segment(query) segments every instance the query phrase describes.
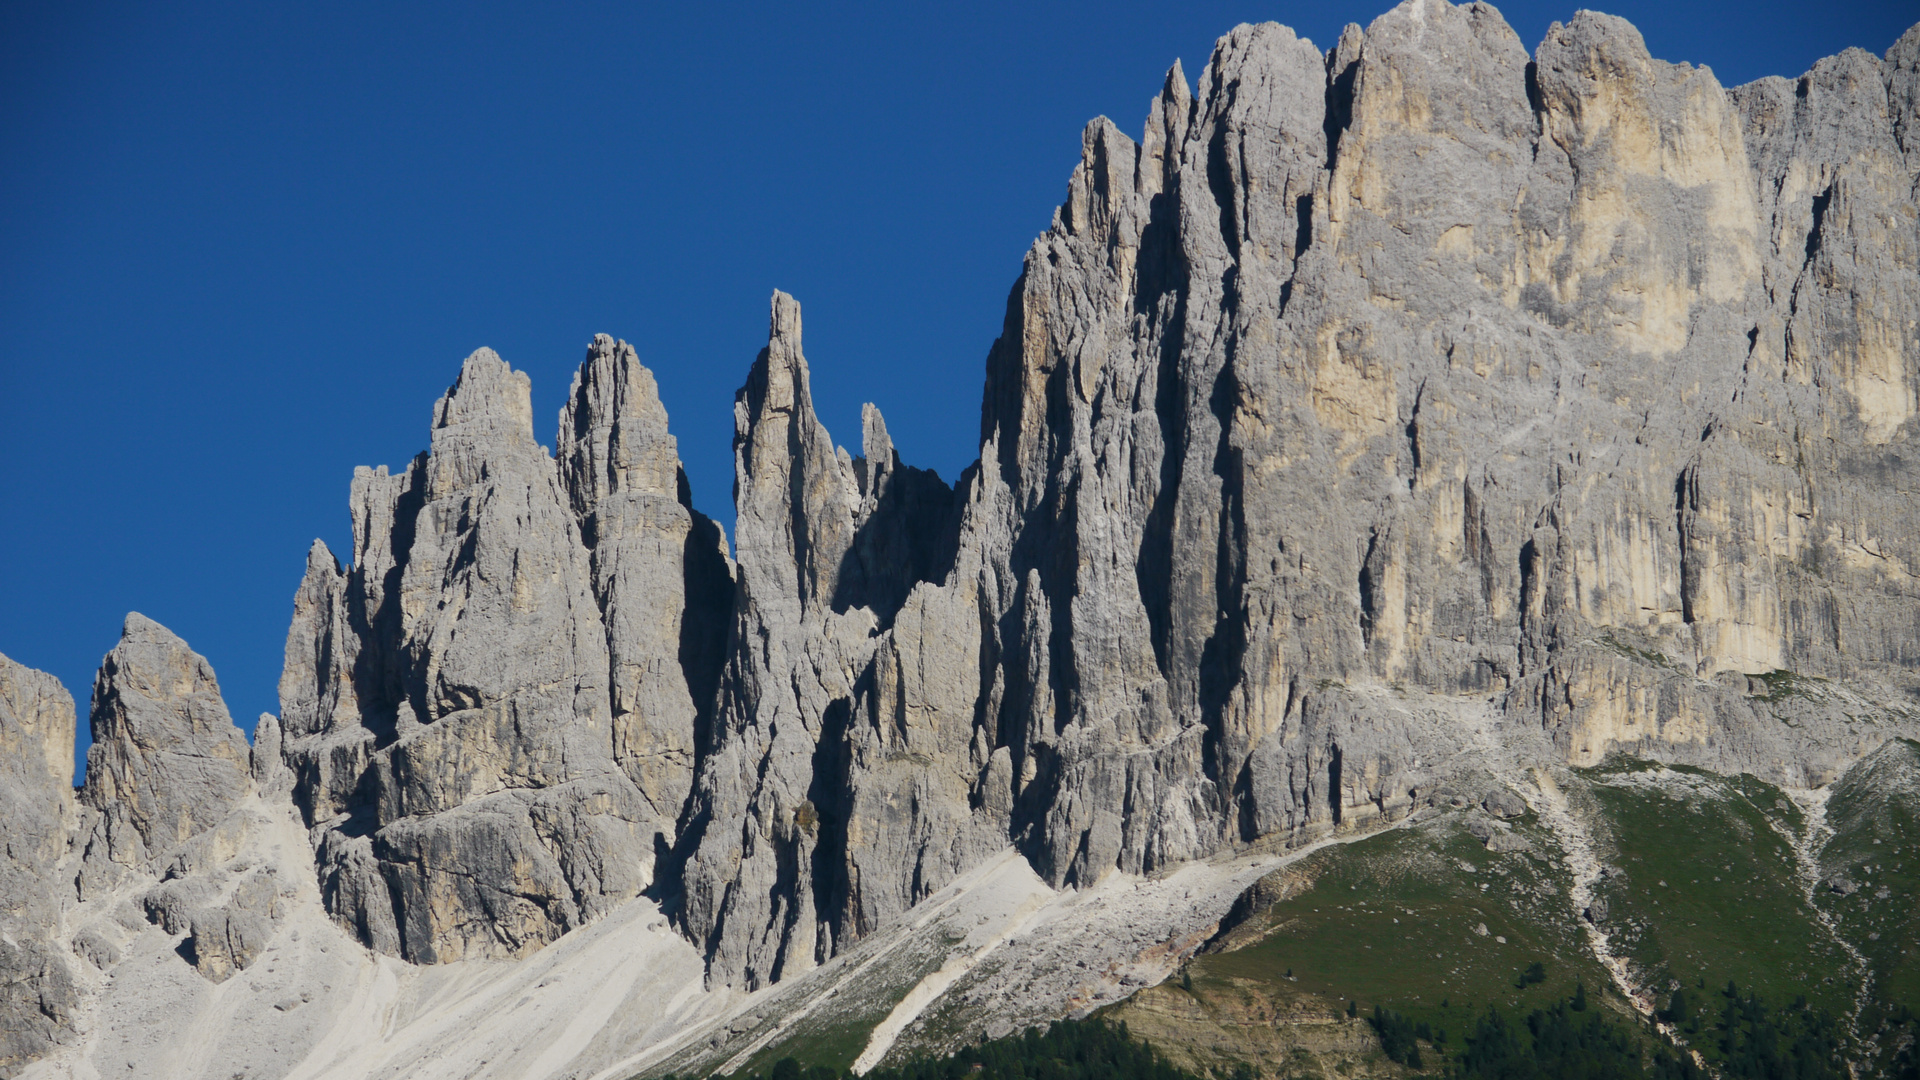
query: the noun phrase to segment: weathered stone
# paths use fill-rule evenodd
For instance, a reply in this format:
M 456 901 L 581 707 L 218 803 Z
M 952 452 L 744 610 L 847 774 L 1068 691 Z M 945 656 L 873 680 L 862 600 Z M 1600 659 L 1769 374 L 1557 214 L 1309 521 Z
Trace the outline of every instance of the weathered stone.
M 832 911 L 845 900 L 836 846 L 846 834 L 836 777 L 856 691 L 851 679 L 870 661 L 877 621 L 871 611 L 835 603 L 846 556 L 854 542 L 863 495 L 855 468 L 835 448 L 812 410 L 798 305 L 783 293 L 774 293 L 768 346 L 755 362 L 735 405 L 737 572 L 728 658 L 721 679 L 713 753 L 703 764 L 687 820 L 701 823 L 685 870 L 682 918 L 690 933 L 707 943 L 717 980 L 756 987 L 808 968 L 833 954 Z
M 72 941 L 73 951 L 100 970 L 107 970 L 119 962 L 121 955 L 119 945 L 100 928 L 88 927 L 75 934 Z
M 195 913 L 213 901 L 218 891 L 217 886 L 205 877 L 197 875 L 165 881 L 142 896 L 141 904 L 149 921 L 172 936 L 189 933 Z
M 1920 347 L 1910 138 L 1914 34 L 1881 61 L 1856 51 L 1822 62 L 1805 78 L 1724 91 L 1707 70 L 1653 60 L 1631 25 L 1589 12 L 1553 27 L 1532 57 L 1492 7 L 1409 0 L 1323 55 L 1279 26 L 1242 27 L 1220 41 L 1194 95 L 1173 71 L 1138 143 L 1097 119 L 1052 228 L 1033 246 L 987 367 L 981 468 L 962 480 L 954 544 L 910 592 L 946 612 L 932 620 L 867 593 L 882 631 L 869 655 L 816 610 L 824 581 L 850 597 L 850 527 L 875 544 L 886 535 L 806 404 L 795 309 L 777 297 L 774 332 L 739 407 L 741 643 L 726 684 L 742 693 L 718 734 L 727 768 L 702 773 L 693 800 L 711 824 L 687 875 L 689 930 L 713 949 L 715 978 L 754 985 L 778 974 L 795 941 L 823 956 L 915 896 L 928 862 L 903 843 L 920 821 L 1001 828 L 1055 884 L 1086 884 L 1112 868 L 1141 872 L 1253 841 L 1292 842 L 1408 812 L 1436 762 L 1467 751 L 1450 725 L 1373 692 L 1493 695 L 1512 725 L 1542 728 L 1570 764 L 1594 764 L 1614 749 L 1805 784 L 1829 781 L 1860 752 L 1854 721 L 1817 675 L 1891 705 L 1913 690 L 1914 562 L 1909 439 Z M 936 663 L 938 737 L 918 744 L 912 786 L 867 763 L 907 745 L 926 656 L 978 656 L 978 676 Z M 1718 675 L 1790 671 L 1755 697 Z M 1525 801 L 1499 791 L 1481 801 L 1502 819 L 1525 814 Z M 1525 838 L 1481 819 L 1489 846 L 1523 851 Z M 842 684 L 853 687 L 849 722 L 833 720 Z M 825 873 L 846 865 L 846 901 Z
M 1533 850 L 1531 842 L 1524 836 L 1516 832 L 1505 830 L 1496 830 L 1486 841 L 1487 850 L 1498 853 L 1529 852 Z
M 90 717 L 93 744 L 88 750 L 86 780 L 78 798 L 104 818 L 113 861 L 131 865 L 159 856 L 219 822 L 250 789 L 250 747 L 244 734 L 234 725 L 222 699 L 211 665 L 170 631 L 136 612 L 125 619 L 121 640 L 104 660 L 95 684 Z
M 686 669 L 711 681 L 714 574 L 727 575 L 717 530 L 689 513 L 678 496 L 678 467 L 649 375 L 608 339 L 597 340 L 563 420 L 565 474 L 533 439 L 527 381 L 487 349 L 473 354 L 435 410 L 432 448 L 400 476 L 362 469 L 354 481 L 354 569 L 346 571 L 316 543 L 298 596 L 281 685 L 284 755 L 295 779 L 295 798 L 319 836 L 323 894 L 332 912 L 376 947 L 419 961 L 517 955 L 591 919 L 649 885 L 657 852 L 670 847 L 693 769 L 698 718 Z
M 594 339 L 561 415 L 557 449 L 561 472 L 584 542 L 591 549 L 594 591 L 604 617 L 610 663 L 615 758 L 647 799 L 659 846 L 670 849 L 692 783 L 698 749 L 708 742 L 732 577 L 717 524 L 691 508 L 690 495 L 654 380 L 630 346 L 602 334 Z
M 220 908 L 196 913 L 192 921 L 189 942 L 196 969 L 211 982 L 221 983 L 249 965 L 265 947 L 272 934 L 271 923 L 260 915 Z
M 43 1054 L 68 1034 L 67 1021 L 79 998 L 64 954 L 55 942 L 60 930 L 62 885 L 58 868 L 78 819 L 71 783 L 74 755 L 75 716 L 72 699 L 55 678 L 0 656 L 0 839 L 0 984 L 0 1075 L 8 1075 Z
M 1490 841 L 1492 837 L 1498 834 L 1501 830 L 1493 821 L 1479 814 L 1471 814 L 1467 819 L 1464 827 L 1469 834 L 1484 843 Z
M 313 832 L 324 904 L 362 942 L 419 963 L 522 955 L 651 888 L 706 953 L 712 982 L 756 989 L 825 962 L 1012 843 L 1052 887 L 1079 887 L 1241 849 L 1289 847 L 1448 805 L 1492 852 L 1527 852 L 1526 801 L 1493 779 L 1484 755 L 1517 747 L 1585 766 L 1618 751 L 1805 786 L 1866 781 L 1861 755 L 1916 726 L 1904 706 L 1920 689 L 1920 456 L 1919 27 L 1881 58 L 1851 49 L 1802 75 L 1724 90 L 1707 69 L 1655 61 L 1630 24 L 1588 11 L 1552 27 L 1532 55 L 1490 5 L 1409 0 L 1322 51 L 1279 25 L 1241 26 L 1219 41 L 1195 88 L 1170 70 L 1137 143 L 1104 117 L 1088 124 L 1062 206 L 1028 255 L 985 369 L 980 461 L 953 484 L 901 462 L 877 407 L 863 409 L 859 456 L 835 445 L 814 411 L 796 301 L 774 294 L 768 340 L 735 401 L 736 562 L 716 524 L 695 512 L 653 377 L 624 342 L 596 337 L 561 413 L 555 458 L 534 441 L 526 378 L 482 349 L 435 408 L 431 449 L 399 472 L 355 472 L 350 569 L 316 541 L 295 601 L 277 717 L 262 717 L 251 750 L 232 728 L 204 660 L 136 615 L 95 688 L 96 746 L 81 807 L 63 801 L 56 693 L 0 665 L 0 797 L 30 829 L 0 864 L 9 899 L 8 1012 L 60 997 L 71 955 L 113 964 L 110 934 L 51 948 L 53 866 L 82 899 L 137 895 L 215 981 L 244 968 L 274 933 L 279 892 L 231 860 L 234 808 L 292 797 Z M 0 1053 L 38 1054 L 65 1022 L 47 1013 Z
M 1499 819 L 1511 819 L 1524 816 L 1529 809 L 1525 801 L 1509 789 L 1503 788 L 1496 788 L 1488 791 L 1481 802 L 1481 806 L 1490 814 Z

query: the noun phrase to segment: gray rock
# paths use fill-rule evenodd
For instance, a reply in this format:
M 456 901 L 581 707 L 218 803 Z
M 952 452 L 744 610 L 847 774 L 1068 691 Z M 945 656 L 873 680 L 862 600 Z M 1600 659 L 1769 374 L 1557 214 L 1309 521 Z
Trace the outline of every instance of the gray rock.
M 0 994 L 0 1075 L 10 1075 L 71 1035 L 70 1020 L 80 1000 L 65 950 L 55 943 L 61 928 L 61 895 L 71 883 L 60 881 L 60 863 L 78 818 L 71 783 L 74 755 L 75 718 L 72 699 L 55 678 L 0 656 L 0 838 Z
M 196 913 L 213 901 L 217 893 L 217 886 L 205 877 L 196 875 L 163 882 L 142 896 L 141 905 L 149 922 L 160 927 L 169 935 L 179 935 L 189 933 Z
M 256 721 L 249 761 L 251 775 L 256 784 L 264 788 L 276 785 L 287 774 L 282 759 L 282 738 L 279 718 L 271 714 L 263 712 Z
M 71 950 L 48 948 L 50 873 L 71 840 L 83 899 L 166 870 L 145 901 L 213 980 L 243 969 L 272 938 L 281 892 L 201 841 L 250 791 L 294 801 L 313 831 L 323 902 L 369 946 L 419 962 L 522 955 L 650 888 L 707 955 L 712 982 L 756 989 L 821 964 L 1011 843 L 1056 887 L 1366 829 L 1431 804 L 1468 810 L 1463 826 L 1495 852 L 1532 850 L 1510 826 L 1528 804 L 1491 780 L 1484 754 L 1543 741 L 1562 763 L 1589 766 L 1615 751 L 1810 787 L 1832 782 L 1887 736 L 1910 733 L 1919 634 L 1920 435 L 1920 27 L 1879 58 L 1854 49 L 1786 78 L 1725 90 L 1707 69 L 1655 61 L 1625 21 L 1581 11 L 1529 53 L 1492 6 L 1409 0 L 1322 52 L 1282 26 L 1241 26 L 1220 40 L 1193 88 L 1176 64 L 1134 141 L 1104 117 L 1088 124 L 1062 206 L 1028 254 L 986 364 L 980 461 L 952 483 L 901 462 L 878 408 L 863 409 L 859 455 L 837 446 L 814 412 L 797 302 L 775 293 L 767 342 L 735 401 L 737 552 L 692 503 L 653 377 L 624 342 L 596 337 L 568 396 L 552 458 L 534 440 L 526 378 L 482 349 L 435 408 L 431 449 L 397 473 L 365 468 L 353 476 L 351 569 L 316 541 L 294 604 L 277 718 L 263 717 L 251 749 L 232 727 L 204 661 L 136 615 L 95 688 L 96 747 L 81 805 L 64 802 L 57 690 L 0 665 L 0 796 L 35 837 L 0 863 L 11 908 L 3 1019 L 59 995 Z M 41 1054 L 64 1019 L 7 1029 L 6 1055 Z M 1489 711 L 1491 730 L 1468 732 L 1461 711 Z
M 264 914 L 235 907 L 225 907 L 196 912 L 192 918 L 190 935 L 187 942 L 196 969 L 211 982 L 220 983 L 251 964 L 266 947 L 273 933 L 273 924 Z
M 772 337 L 737 405 L 740 627 L 723 688 L 717 751 L 692 796 L 708 827 L 686 871 L 686 929 L 710 948 L 715 979 L 755 987 L 835 950 L 971 859 L 966 830 L 936 859 L 910 839 L 921 821 L 1001 829 L 1054 884 L 1084 884 L 1115 868 L 1138 873 L 1256 841 L 1291 843 L 1406 813 L 1436 766 L 1466 751 L 1444 725 L 1366 691 L 1490 695 L 1516 729 L 1542 729 L 1568 763 L 1591 766 L 1615 750 L 1805 784 L 1826 782 L 1860 752 L 1852 720 L 1816 677 L 1856 679 L 1877 722 L 1912 726 L 1893 708 L 1915 686 L 1900 643 L 1915 634 L 1912 528 L 1910 435 L 1920 347 L 1901 327 L 1920 313 L 1911 172 L 1888 107 L 1889 61 L 1853 52 L 1821 63 L 1794 94 L 1766 82 L 1727 93 L 1705 69 L 1653 61 L 1631 25 L 1589 12 L 1553 27 L 1532 57 L 1491 7 L 1410 0 L 1322 55 L 1280 26 L 1241 27 L 1220 41 L 1194 95 L 1175 69 L 1137 142 L 1097 119 L 1052 228 L 1033 246 L 987 366 L 981 466 L 960 480 L 951 563 L 942 548 L 912 588 L 948 614 L 915 620 L 854 577 L 851 533 L 897 545 L 899 528 L 866 510 L 864 476 L 811 417 L 794 306 L 777 296 Z M 932 656 L 977 656 L 978 675 L 937 663 L 936 740 L 913 752 L 916 786 L 864 765 L 899 753 L 901 673 Z M 1798 692 L 1749 697 L 1739 674 L 1799 671 Z M 858 597 L 882 629 L 870 654 L 838 619 Z M 1528 851 L 1527 839 L 1480 817 L 1476 834 L 1497 851 Z M 1523 816 L 1525 801 L 1501 789 L 1481 800 L 1496 818 Z M 879 858 L 866 858 L 831 827 L 839 821 Z M 1663 140 L 1684 115 L 1687 141 Z
M 101 815 L 97 832 L 107 838 L 107 855 L 115 862 L 132 866 L 159 857 L 219 822 L 251 789 L 249 743 L 230 718 L 210 665 L 170 631 L 136 612 L 125 619 L 121 640 L 105 658 L 95 683 L 90 719 L 93 741 L 87 756 L 86 780 L 78 799 Z
M 72 940 L 73 951 L 98 969 L 105 971 L 119 962 L 121 955 L 119 946 L 110 934 L 98 927 L 87 927 L 76 933 Z
M 1521 797 L 1506 788 L 1497 788 L 1488 791 L 1481 802 L 1482 809 L 1496 818 L 1506 820 L 1522 817 L 1528 812 L 1529 807 Z
M 735 403 L 736 623 L 722 680 L 713 754 L 702 765 L 690 818 L 706 822 L 685 868 L 684 925 L 707 944 L 717 979 L 756 988 L 832 956 L 831 917 L 837 875 L 832 844 L 845 835 L 833 773 L 851 720 L 854 673 L 870 663 L 876 622 L 870 612 L 835 603 L 845 557 L 853 545 L 862 490 L 851 461 L 838 454 L 812 411 L 797 303 L 780 292 L 773 297 L 769 346 L 760 355 Z
M 629 724 L 617 729 L 608 687 L 616 678 L 588 547 L 558 467 L 533 437 L 527 379 L 484 348 L 466 359 L 459 379 L 435 407 L 432 448 L 400 476 L 360 469 L 353 480 L 354 569 L 347 572 L 316 542 L 298 595 L 281 684 L 284 757 L 294 776 L 294 798 L 319 834 L 323 896 L 335 916 L 377 948 L 422 962 L 523 954 L 636 894 L 651 881 L 657 832 L 671 822 L 621 765 L 646 749 Z M 627 483 L 658 485 L 660 466 L 643 447 L 609 465 Z M 620 654 L 650 668 L 645 641 Z
M 1498 853 L 1517 852 L 1521 853 L 1533 851 L 1533 844 L 1524 836 L 1511 830 L 1500 830 L 1494 832 L 1486 841 L 1487 850 Z
M 639 361 L 632 347 L 602 334 L 595 338 L 562 412 L 556 448 L 563 482 L 591 558 L 594 592 L 603 615 L 609 656 L 615 757 L 647 801 L 658 846 L 671 849 L 692 782 L 699 748 L 710 741 L 711 714 L 726 628 L 724 613 L 731 590 L 731 571 L 717 524 L 691 508 L 690 495 L 652 374 Z

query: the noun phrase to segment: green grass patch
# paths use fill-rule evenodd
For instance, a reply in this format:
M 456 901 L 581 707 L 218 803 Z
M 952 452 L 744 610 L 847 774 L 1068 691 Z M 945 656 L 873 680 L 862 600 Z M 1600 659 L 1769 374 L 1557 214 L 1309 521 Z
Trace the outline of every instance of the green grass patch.
M 1873 998 L 1883 1006 L 1863 1019 L 1863 1029 L 1872 1031 L 1900 1006 L 1920 1011 L 1920 914 L 1915 901 L 1920 895 L 1920 746 L 1908 740 L 1893 740 L 1857 764 L 1834 786 L 1827 807 L 1827 824 L 1833 831 L 1820 856 L 1823 883 L 1815 896 L 1846 938 L 1864 955 L 1873 973 Z M 1841 892 L 1826 884 L 1829 880 L 1840 886 Z
M 940 967 L 960 936 L 938 925 L 934 933 L 897 944 L 857 976 L 839 981 L 836 992 L 827 994 L 830 983 L 813 974 L 799 976 L 785 998 L 772 999 L 730 1026 L 727 1036 L 715 1045 L 701 1044 L 670 1056 L 656 1067 L 661 1071 L 699 1077 L 714 1073 L 754 1041 L 765 1036 L 800 1008 L 809 1012 L 773 1037 L 734 1071 L 734 1075 L 767 1074 L 778 1061 L 791 1060 L 803 1067 L 845 1072 L 865 1049 L 873 1030 L 924 977 Z
M 1766 687 L 1768 691 L 1757 699 L 1774 704 L 1796 696 L 1807 696 L 1820 684 L 1825 684 L 1827 680 L 1814 676 L 1807 676 L 1783 669 L 1775 669 L 1765 673 L 1749 675 L 1750 679 L 1759 679 Z
M 1607 924 L 1616 952 L 1627 957 L 1655 989 L 1718 985 L 1730 979 L 1772 1001 L 1790 1001 L 1803 992 L 1819 1007 L 1838 1016 L 1848 1013 L 1856 986 L 1848 976 L 1849 959 L 1807 903 L 1792 846 L 1777 830 L 1793 834 L 1805 826 L 1798 809 L 1776 788 L 1750 777 L 1716 777 L 1694 770 L 1630 771 L 1601 769 L 1588 774 L 1617 848 L 1612 860 L 1626 874 L 1610 876 L 1598 891 L 1609 907 Z
M 1432 822 L 1317 852 L 1295 871 L 1311 879 L 1312 886 L 1274 904 L 1260 916 L 1267 936 L 1243 949 L 1195 958 L 1186 973 L 1196 997 L 1264 995 L 1295 1009 L 1308 1000 L 1328 1009 L 1352 1003 L 1367 1013 L 1378 1003 L 1389 1003 L 1412 1024 L 1458 1031 L 1489 1004 L 1522 1011 L 1573 993 L 1581 983 L 1593 994 L 1609 983 L 1606 974 L 1588 952 L 1568 898 L 1568 876 L 1545 857 L 1550 840 L 1541 832 L 1528 833 L 1541 855 L 1490 852 L 1461 827 L 1462 815 L 1446 815 Z
M 1657 651 L 1638 647 L 1620 638 L 1611 631 L 1601 632 L 1596 640 L 1602 645 L 1615 653 L 1653 666 L 1683 674 L 1687 673 L 1664 654 Z

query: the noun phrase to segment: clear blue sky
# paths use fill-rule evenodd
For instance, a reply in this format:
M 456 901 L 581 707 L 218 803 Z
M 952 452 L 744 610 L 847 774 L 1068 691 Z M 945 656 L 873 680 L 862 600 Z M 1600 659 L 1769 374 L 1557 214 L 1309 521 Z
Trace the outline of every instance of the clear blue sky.
M 1112 2 L 919 5 L 93 3 L 4 0 L 0 27 L 0 652 L 60 677 L 85 713 L 93 672 L 129 609 L 166 623 L 212 661 L 237 721 L 272 710 L 292 596 L 312 537 L 346 551 L 348 481 L 355 464 L 401 465 L 426 444 L 430 408 L 472 348 L 488 344 L 533 378 L 538 433 L 547 441 L 571 372 L 596 331 L 628 338 L 657 374 L 699 506 L 731 524 L 731 398 L 765 335 L 767 295 L 778 286 L 801 299 L 818 409 L 838 440 L 857 441 L 860 403 L 880 404 L 904 458 L 952 478 L 975 457 L 982 366 L 1024 251 L 1063 195 L 1084 121 L 1104 112 L 1132 132 L 1175 57 L 1196 77 L 1214 39 L 1241 21 L 1280 20 L 1326 48 L 1347 21 L 1369 22 L 1387 3 Z M 1626 2 L 1608 8 L 1636 22 L 1655 56 L 1710 65 L 1727 85 L 1804 68 L 1851 44 L 1882 53 L 1920 13 L 1915 2 Z M 1529 48 L 1574 5 L 1527 3 L 1501 6 Z

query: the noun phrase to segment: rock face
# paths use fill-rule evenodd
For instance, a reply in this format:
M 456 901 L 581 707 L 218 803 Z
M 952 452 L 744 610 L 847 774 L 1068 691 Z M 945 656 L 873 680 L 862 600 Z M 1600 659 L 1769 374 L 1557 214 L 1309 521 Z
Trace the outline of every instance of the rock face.
M 1915 33 L 1882 58 L 1851 50 L 1802 77 L 1723 90 L 1707 70 L 1655 61 L 1626 22 L 1581 12 L 1529 53 L 1492 7 L 1411 0 L 1323 52 L 1278 25 L 1241 27 L 1220 41 L 1194 89 L 1176 64 L 1136 141 L 1097 119 L 1052 228 L 1034 244 L 987 365 L 980 463 L 952 484 L 899 462 L 877 408 L 865 411 L 859 457 L 837 448 L 813 412 L 797 302 L 775 294 L 768 342 L 735 402 L 737 560 L 690 499 L 652 377 L 624 343 L 595 338 L 564 408 L 552 458 L 534 443 L 524 380 L 483 350 L 437 408 L 432 449 L 402 473 L 355 476 L 353 569 L 315 547 L 290 634 L 281 723 L 295 796 L 317 834 L 329 907 L 375 947 L 419 961 L 521 954 L 651 886 L 707 955 L 714 982 L 757 988 L 822 962 L 1010 842 L 1056 887 L 1359 826 L 1427 801 L 1468 738 L 1439 718 L 1455 695 L 1493 696 L 1513 729 L 1539 730 L 1575 765 L 1621 750 L 1813 786 L 1879 743 L 1916 680 L 1912 420 L 1920 397 L 1920 232 L 1914 200 Z M 1430 704 L 1382 709 L 1383 689 Z
M 1278 25 L 1242 27 L 1221 40 L 1193 93 L 1176 66 L 1136 142 L 1097 119 L 1052 228 L 1034 245 L 987 364 L 980 465 L 959 481 L 948 547 L 930 544 L 901 606 L 857 576 L 848 552 L 900 528 L 867 510 L 869 464 L 835 455 L 807 400 L 796 308 L 777 295 L 771 339 L 736 407 L 740 562 L 734 650 L 722 683 L 715 751 L 693 793 L 701 840 L 686 870 L 685 927 L 709 948 L 714 979 L 752 987 L 807 966 L 933 891 L 990 845 L 1010 838 L 1052 884 L 1084 884 L 1115 868 L 1142 873 L 1249 843 L 1292 843 L 1404 811 L 1428 796 L 1462 734 L 1373 704 L 1367 686 L 1433 696 L 1494 695 L 1513 728 L 1542 730 L 1573 765 L 1619 750 L 1815 786 L 1908 722 L 1895 707 L 1916 689 L 1915 392 L 1920 385 L 1920 256 L 1913 149 L 1916 30 L 1882 59 L 1854 49 L 1805 75 L 1724 91 L 1707 70 L 1653 60 L 1628 23 L 1583 11 L 1529 53 L 1491 6 L 1410 0 L 1323 52 Z M 1883 707 L 1858 720 L 1822 689 L 1840 682 Z
M 1437 801 L 1473 810 L 1489 849 L 1518 850 L 1527 804 L 1472 771 L 1487 747 L 1525 738 L 1578 766 L 1620 751 L 1811 788 L 1917 726 L 1907 706 L 1920 687 L 1920 26 L 1882 57 L 1851 49 L 1803 75 L 1724 90 L 1709 70 L 1654 60 L 1629 24 L 1582 11 L 1529 52 L 1491 6 L 1410 0 L 1323 50 L 1277 25 L 1242 26 L 1220 40 L 1194 87 L 1176 63 L 1135 141 L 1105 118 L 1088 125 L 1064 204 L 1029 253 L 986 364 L 979 461 L 952 483 L 901 462 L 877 408 L 865 408 L 859 456 L 837 446 L 814 412 L 797 302 L 775 292 L 768 339 L 735 402 L 736 550 L 693 503 L 653 377 L 626 343 L 595 337 L 567 398 L 552 453 L 535 440 L 527 378 L 483 348 L 434 408 L 430 449 L 402 469 L 355 472 L 350 567 L 316 541 L 294 604 L 277 716 L 261 719 L 251 749 L 230 721 L 207 663 L 154 622 L 132 615 L 95 688 L 87 782 L 76 803 L 67 787 L 72 703 L 52 680 L 0 659 L 1 887 L 0 1074 L 67 1037 L 77 973 L 113 967 L 133 934 L 157 925 L 207 982 L 229 979 L 270 949 L 295 902 L 319 905 L 364 945 L 418 963 L 520 957 L 648 892 L 704 954 L 710 983 L 753 990 L 843 952 L 1011 845 L 1051 889 L 1367 827 Z M 314 848 L 316 883 L 235 854 L 296 810 Z
M 80 801 L 100 814 L 95 834 L 104 838 L 109 857 L 116 863 L 136 867 L 216 825 L 250 789 L 250 749 L 245 735 L 233 724 L 209 663 L 168 630 L 137 612 L 127 615 L 120 642 L 104 659 L 96 681 L 90 715 L 93 739 Z
M 0 658 L 0 796 L 5 808 L 5 857 L 0 860 L 0 975 L 0 1076 L 8 1076 L 63 1044 L 85 1043 L 107 978 L 150 924 L 161 937 L 146 949 L 187 959 L 207 983 L 221 982 L 253 963 L 279 932 L 295 888 L 274 865 L 252 865 L 239 853 L 260 847 L 259 836 L 272 819 L 263 792 L 288 816 L 287 777 L 277 758 L 262 761 L 230 718 L 210 664 L 164 627 L 136 612 L 127 616 L 119 643 L 102 661 L 92 696 L 86 782 L 76 793 L 71 785 L 74 731 L 73 701 L 52 677 Z M 258 733 L 269 744 L 278 728 L 266 717 Z
M 560 464 L 533 438 L 527 379 L 486 349 L 473 354 L 435 410 L 432 449 L 399 475 L 364 468 L 354 477 L 354 569 L 346 571 L 317 543 L 298 597 L 281 685 L 285 759 L 295 777 L 294 796 L 317 835 L 327 906 L 376 948 L 421 962 L 524 954 L 637 894 L 652 880 L 656 852 L 672 849 L 703 725 L 694 693 L 710 699 L 720 623 L 710 613 L 729 573 L 716 526 L 690 511 L 653 381 L 626 345 L 597 338 L 562 418 Z
M 594 594 L 604 616 L 609 657 L 615 757 L 644 796 L 657 835 L 670 842 L 690 790 L 697 750 L 707 738 L 724 634 L 731 571 L 723 538 L 713 521 L 691 510 L 686 481 L 653 377 L 628 344 L 600 334 L 592 345 L 561 416 L 557 453 L 567 493 L 590 556 Z
M 979 616 L 968 579 L 952 580 L 954 493 L 936 475 L 900 466 L 877 409 L 866 408 L 863 458 L 837 451 L 813 411 L 801 341 L 800 308 L 789 296 L 774 294 L 770 336 L 735 403 L 738 572 L 728 656 L 719 694 L 716 748 L 701 770 L 689 822 L 702 831 L 685 870 L 684 920 L 725 978 L 753 988 L 808 968 L 1004 843 L 1004 810 L 969 805 L 971 780 L 985 765 L 989 738 L 980 712 Z
M 65 1034 L 78 998 L 70 971 L 53 940 L 60 926 L 63 890 L 57 876 L 77 814 L 71 786 L 75 731 L 73 699 L 52 676 L 26 668 L 0 655 L 0 823 L 0 972 L 0 1075 L 7 1075 L 44 1054 Z

